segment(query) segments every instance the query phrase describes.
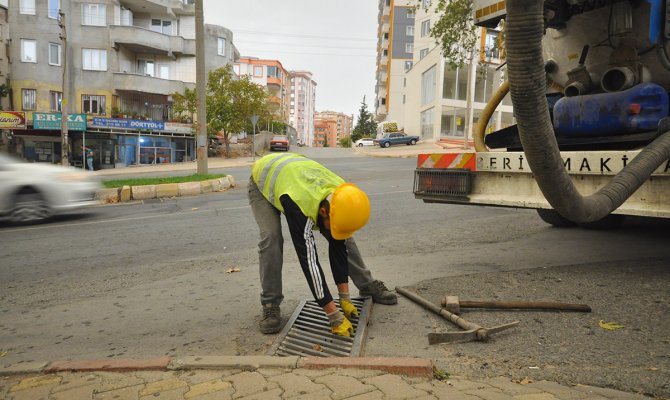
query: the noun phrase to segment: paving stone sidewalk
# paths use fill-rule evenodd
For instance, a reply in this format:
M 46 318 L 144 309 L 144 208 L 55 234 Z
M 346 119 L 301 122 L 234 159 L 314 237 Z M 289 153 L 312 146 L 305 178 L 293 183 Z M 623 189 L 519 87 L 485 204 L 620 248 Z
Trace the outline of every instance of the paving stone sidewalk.
M 568 386 L 546 381 L 534 382 L 514 382 L 502 377 L 484 380 L 471 380 L 459 377 L 450 377 L 443 381 L 434 379 L 401 376 L 373 370 L 345 369 L 329 369 L 319 370 L 296 368 L 260 368 L 249 371 L 239 369 L 211 370 L 109 372 L 61 372 L 53 374 L 13 375 L 0 377 L 0 398 L 10 400 L 66 400 L 135 399 L 139 400 L 168 399 L 210 400 L 217 399 L 348 399 L 368 400 L 389 399 L 522 400 L 582 399 L 587 400 L 614 399 L 648 399 L 643 396 L 618 391 L 587 386 Z

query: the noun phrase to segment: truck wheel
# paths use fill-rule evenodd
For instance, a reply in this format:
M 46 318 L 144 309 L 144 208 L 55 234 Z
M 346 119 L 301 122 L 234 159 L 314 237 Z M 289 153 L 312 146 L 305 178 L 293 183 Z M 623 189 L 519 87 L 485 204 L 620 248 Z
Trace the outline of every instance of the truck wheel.
M 409 143 L 411 145 L 415 145 L 417 141 L 415 139 L 411 139 Z
M 390 146 L 390 142 L 385 142 L 381 145 L 385 148 L 391 147 Z
M 567 219 L 561 215 L 554 209 L 536 209 L 537 213 L 543 221 L 555 227 L 564 228 L 570 227 L 574 227 L 575 223 Z

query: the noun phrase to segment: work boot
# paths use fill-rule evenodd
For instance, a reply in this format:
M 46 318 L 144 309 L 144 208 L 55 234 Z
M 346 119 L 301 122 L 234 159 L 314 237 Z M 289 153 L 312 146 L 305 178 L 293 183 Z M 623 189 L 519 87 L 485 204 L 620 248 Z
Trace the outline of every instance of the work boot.
M 280 307 L 272 304 L 264 304 L 262 311 L 262 317 L 260 323 L 259 322 L 260 331 L 265 334 L 271 334 L 276 333 L 280 330 L 281 322 L 280 311 Z
M 361 296 L 366 297 L 372 297 L 373 302 L 388 305 L 392 305 L 397 303 L 397 295 L 389 290 L 382 281 L 375 280 L 359 288 L 359 292 Z

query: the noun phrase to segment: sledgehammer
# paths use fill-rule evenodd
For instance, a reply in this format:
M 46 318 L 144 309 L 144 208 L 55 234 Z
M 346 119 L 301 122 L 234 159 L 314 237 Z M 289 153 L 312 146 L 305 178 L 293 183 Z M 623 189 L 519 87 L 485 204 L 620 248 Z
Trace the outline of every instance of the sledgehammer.
M 442 307 L 455 314 L 460 314 L 460 308 L 467 308 L 494 309 L 513 309 L 536 310 L 549 310 L 568 311 L 591 312 L 590 306 L 583 304 L 575 304 L 555 302 L 529 301 L 471 301 L 459 300 L 458 296 L 445 296 L 441 302 Z

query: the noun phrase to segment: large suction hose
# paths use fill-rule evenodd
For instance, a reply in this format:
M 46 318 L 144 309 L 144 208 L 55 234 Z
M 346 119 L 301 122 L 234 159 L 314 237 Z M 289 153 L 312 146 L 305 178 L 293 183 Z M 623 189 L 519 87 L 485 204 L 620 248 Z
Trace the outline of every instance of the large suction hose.
M 617 208 L 641 186 L 661 164 L 670 158 L 670 131 L 664 133 L 648 146 L 604 187 L 594 194 L 584 197 L 576 189 L 563 164 L 551 123 L 545 94 L 546 84 L 541 41 L 544 33 L 543 16 L 543 1 L 533 0 L 508 0 L 507 5 L 506 42 L 508 67 L 511 95 L 521 141 L 529 165 L 542 192 L 547 200 L 562 216 L 576 223 L 584 223 L 597 221 L 605 217 Z

